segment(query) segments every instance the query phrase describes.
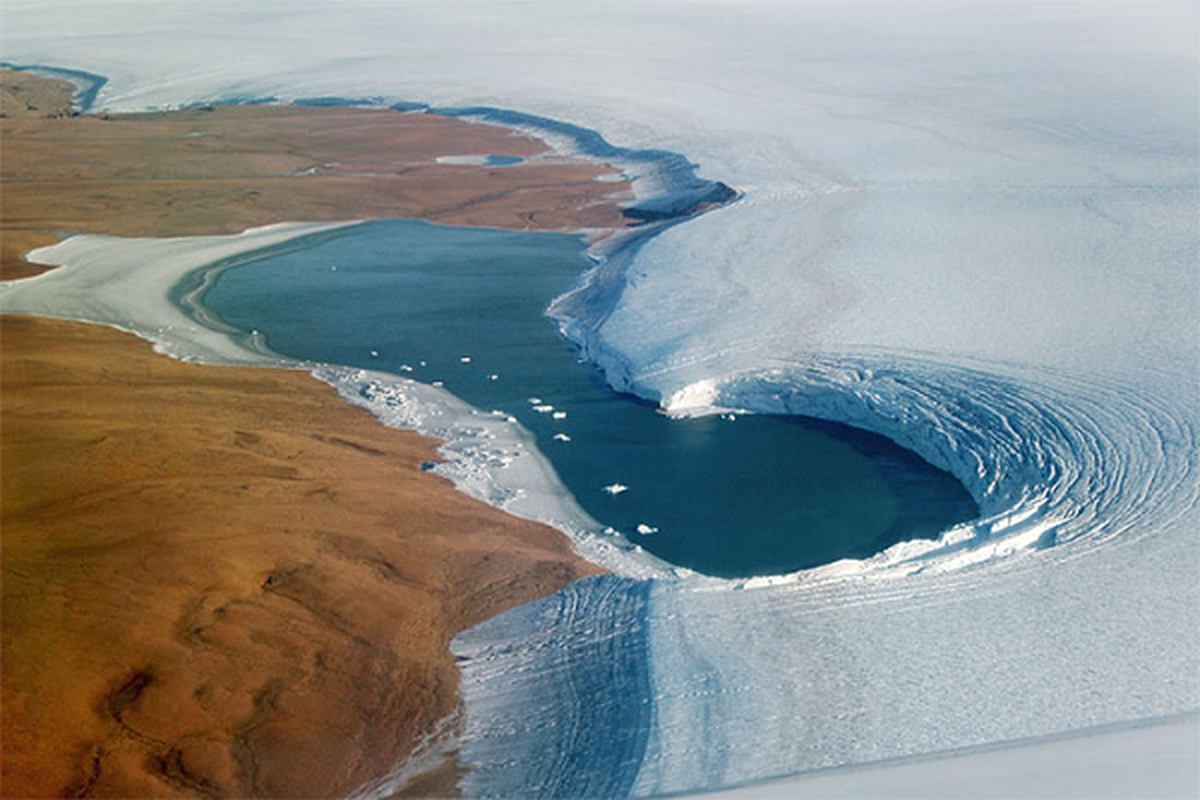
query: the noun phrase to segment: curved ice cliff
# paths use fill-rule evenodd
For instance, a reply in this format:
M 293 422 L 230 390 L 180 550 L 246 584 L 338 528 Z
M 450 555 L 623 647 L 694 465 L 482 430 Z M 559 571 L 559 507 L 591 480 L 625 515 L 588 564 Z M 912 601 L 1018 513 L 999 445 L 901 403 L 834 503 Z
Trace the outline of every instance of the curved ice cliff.
M 865 562 L 845 561 L 788 576 L 742 580 L 598 577 L 481 625 L 457 638 L 467 721 L 461 756 L 472 768 L 461 784 L 467 795 L 609 796 L 627 785 L 637 795 L 699 791 L 817 769 L 884 760 L 1187 711 L 1195 707 L 1196 609 L 1197 409 L 1187 398 L 1043 371 L 930 363 L 908 355 L 814 356 L 801 364 L 686 387 L 663 403 L 673 414 L 732 408 L 833 418 L 890 436 L 963 479 L 980 504 L 984 516 L 933 541 L 901 543 Z M 1176 619 L 1176 636 L 1162 639 L 1155 626 Z M 617 646 L 623 660 L 645 652 L 645 667 L 614 661 Z M 643 667 L 650 688 L 637 692 Z
M 6 12 L 6 55 L 29 62 L 87 65 L 110 76 L 100 102 L 127 109 L 236 96 L 421 97 L 440 107 L 512 107 L 600 130 L 610 141 L 682 153 L 745 192 L 742 201 L 613 254 L 553 313 L 614 384 L 686 414 L 726 405 L 806 412 L 879 430 L 954 472 L 981 502 L 983 519 L 926 543 L 786 577 L 741 581 L 603 576 L 463 634 L 465 791 L 506 796 L 703 790 L 787 774 L 1159 717 L 1199 707 L 1200 610 L 1195 457 L 1198 405 L 1196 61 L 1194 3 L 976 4 L 963 13 L 942 3 L 739 2 L 736 17 L 722 3 L 524 3 L 521 13 L 490 3 L 303 6 L 280 16 L 228 3 L 239 37 L 208 15 L 214 3 L 166 6 L 131 39 L 118 4 L 90 4 L 67 16 L 30 4 Z M 609 642 L 634 659 L 603 667 Z M 638 557 L 622 551 L 608 564 L 627 572 Z
M 800 363 L 686 387 L 662 402 L 671 414 L 703 413 L 710 407 L 803 415 L 838 421 L 885 435 L 959 478 L 980 506 L 982 518 L 945 533 L 938 541 L 903 542 L 867 562 L 862 568 L 897 570 L 901 573 L 955 569 L 1024 550 L 1055 550 L 1045 558 L 1073 557 L 1109 543 L 1126 543 L 1153 532 L 1156 526 L 1174 527 L 1194 510 L 1200 497 L 1196 413 L 1186 396 L 1160 394 L 1151 388 L 1043 369 L 988 363 L 957 364 L 950 360 L 931 361 L 914 355 L 881 353 L 813 355 Z M 691 404 L 699 393 L 705 404 Z
M 858 426 L 889 437 L 962 480 L 981 508 L 980 518 L 929 541 L 903 542 L 863 562 L 849 560 L 789 575 L 735 580 L 606 577 L 578 583 L 571 592 L 604 596 L 586 622 L 564 612 L 562 597 L 535 603 L 518 617 L 492 619 L 458 640 L 467 719 L 460 757 L 473 768 L 461 784 L 469 795 L 506 796 L 535 784 L 543 796 L 585 796 L 598 775 L 630 782 L 632 795 L 701 791 L 813 770 L 887 760 L 1178 713 L 1197 708 L 1197 550 L 1200 414 L 1191 344 L 1174 372 L 1101 347 L 1109 362 L 1045 365 L 1001 357 L 969 357 L 930 349 L 795 342 L 794 322 L 850 309 L 837 286 L 806 285 L 815 298 L 782 296 L 770 277 L 752 284 L 721 259 L 704 260 L 705 244 L 730 248 L 722 215 L 771 217 L 777 210 L 750 192 L 743 203 L 615 250 L 551 310 L 563 330 L 618 388 L 657 402 L 665 413 L 687 416 L 728 410 L 807 415 Z M 640 697 L 596 674 L 594 642 L 628 638 L 636 631 L 635 652 L 646 652 L 649 692 Z M 857 202 L 853 187 L 793 203 L 820 244 L 828 211 Z M 541 754 L 588 753 L 549 780 L 542 760 L 505 758 L 510 748 Z M 578 706 L 598 696 L 625 709 L 590 724 L 581 728 Z M 645 605 L 613 597 L 647 593 Z M 741 239 L 772 236 L 760 225 Z M 565 694 L 583 699 L 563 707 Z
M 903 542 L 863 562 L 848 560 L 796 574 L 727 581 L 698 577 L 633 578 L 635 559 L 606 563 L 619 574 L 583 581 L 559 595 L 481 625 L 453 642 L 464 678 L 463 791 L 472 796 L 584 796 L 627 786 L 636 795 L 699 791 L 825 768 L 873 762 L 1179 713 L 1196 708 L 1198 590 L 1195 539 L 1200 488 L 1197 468 L 1200 408 L 1193 390 L 1197 364 L 1184 357 L 1177 373 L 1140 363 L 1138 353 L 1098 346 L 1108 362 L 1098 366 L 1081 359 L 1050 366 L 991 354 L 970 357 L 924 347 L 877 347 L 806 340 L 805 323 L 853 310 L 854 301 L 836 279 L 814 279 L 787 293 L 785 271 L 756 281 L 731 267 L 738 241 L 780 241 L 785 218 L 811 234 L 810 250 L 819 253 L 839 235 L 829 222 L 862 201 L 860 189 L 836 183 L 781 198 L 755 196 L 680 226 L 613 240 L 581 284 L 550 307 L 561 329 L 618 389 L 657 402 L 665 413 L 684 415 L 726 410 L 809 415 L 882 433 L 957 477 L 980 505 L 981 517 L 932 541 Z M 607 670 L 613 643 L 646 658 L 647 693 L 633 691 L 627 668 Z M 595 702 L 620 706 L 595 716 L 584 713 Z M 1182 288 L 1180 270 L 1163 283 Z
M 946 532 L 936 541 L 902 542 L 866 561 L 845 561 L 791 575 L 738 580 L 601 577 L 578 583 L 564 593 L 487 622 L 454 640 L 461 664 L 467 720 L 460 757 L 473 768 L 461 785 L 470 796 L 504 796 L 528 790 L 543 796 L 591 796 L 603 775 L 605 792 L 628 785 L 634 795 L 697 791 L 817 769 L 878 761 L 1192 710 L 1195 706 L 1197 565 L 1194 537 L 1200 500 L 1200 410 L 1190 382 L 1149 370 L 1131 379 L 997 361 L 863 348 L 770 359 L 771 365 L 685 383 L 695 368 L 686 357 L 675 366 L 641 369 L 603 338 L 612 311 L 592 295 L 600 324 L 581 324 L 562 313 L 572 298 L 556 305 L 564 332 L 596 331 L 581 347 L 605 366 L 613 384 L 658 401 L 665 412 L 680 415 L 725 410 L 807 415 L 855 425 L 887 436 L 961 479 L 981 507 L 981 519 Z M 613 644 L 647 657 L 648 692 L 612 663 Z M 620 708 L 581 717 L 596 702 Z M 1166 639 L 1155 628 L 1163 623 L 1176 630 Z M 629 268 L 631 258 L 596 270 Z

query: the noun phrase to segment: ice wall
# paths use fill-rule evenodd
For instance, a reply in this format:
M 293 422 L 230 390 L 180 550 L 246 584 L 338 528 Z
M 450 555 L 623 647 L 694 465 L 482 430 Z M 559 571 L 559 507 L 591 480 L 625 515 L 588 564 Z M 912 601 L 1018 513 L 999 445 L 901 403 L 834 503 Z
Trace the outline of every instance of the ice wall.
M 1194 3 L 611 2 L 602 4 L 449 2 L 432 4 L 159 3 L 132 16 L 125 4 L 12 3 L 5 5 L 5 57 L 108 75 L 97 105 L 125 109 L 248 96 L 350 96 L 517 109 L 591 127 L 618 145 L 679 151 L 700 164 L 701 174 L 744 191 L 739 203 L 670 230 L 597 272 L 601 290 L 565 298 L 554 311 L 616 384 L 684 413 L 703 413 L 695 398 L 759 410 L 809 413 L 882 431 L 957 474 L 981 502 L 986 518 L 930 547 L 899 547 L 870 562 L 842 564 L 780 580 L 615 582 L 605 603 L 581 603 L 589 622 L 563 615 L 563 597 L 500 619 L 461 639 L 467 723 L 464 751 L 478 792 L 569 791 L 618 768 L 604 790 L 687 791 L 828 766 L 913 755 L 1197 709 L 1197 437 L 1200 366 L 1196 10 Z M 644 632 L 648 715 L 581 714 L 580 705 L 637 685 L 593 667 L 594 644 L 634 629 Z M 558 762 L 565 730 L 579 747 L 568 771 Z M 567 686 L 544 697 L 528 687 Z

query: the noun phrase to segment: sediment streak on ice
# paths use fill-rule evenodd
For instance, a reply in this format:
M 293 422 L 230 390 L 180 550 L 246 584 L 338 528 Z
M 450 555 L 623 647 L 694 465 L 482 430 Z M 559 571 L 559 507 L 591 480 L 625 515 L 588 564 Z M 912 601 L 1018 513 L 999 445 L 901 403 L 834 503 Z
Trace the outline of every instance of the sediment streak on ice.
M 485 623 L 455 638 L 453 648 L 463 675 L 462 691 L 471 708 L 463 738 L 463 757 L 469 763 L 480 765 L 460 785 L 467 796 L 621 797 L 629 794 L 643 757 L 653 711 L 648 672 L 646 599 L 650 583 L 607 575 L 581 580 L 543 601 L 527 605 Z M 511 714 L 515 703 L 522 709 L 520 715 Z

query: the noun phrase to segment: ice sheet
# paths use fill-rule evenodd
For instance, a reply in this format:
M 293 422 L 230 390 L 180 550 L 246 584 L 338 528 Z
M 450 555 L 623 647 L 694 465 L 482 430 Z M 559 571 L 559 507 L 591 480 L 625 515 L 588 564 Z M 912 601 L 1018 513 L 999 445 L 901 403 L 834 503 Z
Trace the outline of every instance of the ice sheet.
M 570 590 L 608 593 L 566 620 L 563 596 L 488 623 L 455 644 L 464 654 L 468 790 L 514 795 L 534 785 L 550 793 L 604 785 L 644 792 L 707 789 L 791 772 L 948 750 L 1200 708 L 1197 686 L 1197 449 L 1200 324 L 1198 310 L 1197 12 L 1194 4 L 661 2 L 382 5 L 373 3 L 158 3 L 131 32 L 123 3 L 61 6 L 13 1 L 5 7 L 5 55 L 13 61 L 62 65 L 109 76 L 98 105 L 126 109 L 248 96 L 343 96 L 510 108 L 589 126 L 621 146 L 674 149 L 699 163 L 701 174 L 744 191 L 739 203 L 675 228 L 597 269 L 592 289 L 562 300 L 554 313 L 615 384 L 688 414 L 724 407 L 814 414 L 878 430 L 953 471 L 979 499 L 986 518 L 928 548 L 900 546 L 868 563 L 844 563 L 782 579 L 743 581 L 605 579 Z M 565 662 L 547 641 L 593 643 L 634 630 L 646 659 L 648 713 L 581 716 L 580 704 L 630 689 L 591 665 L 581 643 Z M 569 735 L 572 769 L 554 767 Z M 530 691 L 548 681 L 562 691 Z

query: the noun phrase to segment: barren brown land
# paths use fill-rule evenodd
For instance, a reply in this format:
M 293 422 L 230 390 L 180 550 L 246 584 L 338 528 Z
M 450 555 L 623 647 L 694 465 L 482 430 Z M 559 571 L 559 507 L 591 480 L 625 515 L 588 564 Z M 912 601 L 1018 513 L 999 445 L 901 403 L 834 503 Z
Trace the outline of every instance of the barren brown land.
M 457 631 L 598 570 L 577 557 L 562 534 L 472 501 L 419 465 L 435 457 L 436 441 L 381 426 L 302 371 L 186 365 L 152 353 L 147 344 L 115 331 L 85 324 L 0 316 L 0 533 L 2 537 L 2 791 L 4 795 L 336 795 L 390 770 L 457 704 L 457 674 L 446 644 Z M 385 111 L 256 106 L 102 118 L 62 118 L 66 90 L 23 74 L 4 76 L 0 234 L 5 275 L 29 274 L 20 254 L 69 230 L 131 235 L 211 234 L 269 222 L 402 215 L 466 224 L 565 229 L 620 224 L 620 211 L 607 200 L 616 185 L 593 180 L 604 171 L 592 165 L 534 163 L 503 169 L 436 165 L 436 156 L 475 153 L 534 155 L 543 145 L 493 127 Z
M 615 170 L 591 164 L 546 158 L 499 169 L 437 163 L 437 157 L 482 154 L 528 157 L 547 153 L 544 143 L 501 128 L 432 115 L 363 108 L 286 106 L 224 106 L 157 113 L 68 117 L 40 79 L 21 72 L 0 71 L 0 155 L 3 165 L 0 175 L 0 278 L 24 277 L 45 270 L 21 258 L 30 249 L 57 241 L 63 233 L 84 232 L 129 236 L 166 236 L 235 233 L 253 226 L 283 221 L 325 221 L 385 217 L 414 217 L 442 223 L 523 229 L 566 230 L 619 227 L 624 221 L 612 198 L 628 191 L 628 184 L 596 181 Z
M 2 429 L 4 614 L 3 669 L 5 794 L 154 795 L 182 791 L 275 795 L 333 795 L 387 771 L 430 724 L 456 707 L 456 672 L 446 644 L 454 632 L 596 570 L 574 556 L 566 539 L 556 531 L 509 516 L 458 493 L 449 482 L 419 470 L 422 461 L 436 458 L 433 440 L 383 427 L 301 371 L 188 365 L 154 354 L 149 345 L 123 333 L 78 323 L 0 316 L 4 344 Z

